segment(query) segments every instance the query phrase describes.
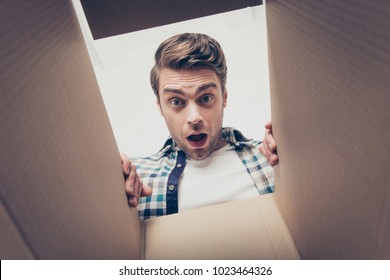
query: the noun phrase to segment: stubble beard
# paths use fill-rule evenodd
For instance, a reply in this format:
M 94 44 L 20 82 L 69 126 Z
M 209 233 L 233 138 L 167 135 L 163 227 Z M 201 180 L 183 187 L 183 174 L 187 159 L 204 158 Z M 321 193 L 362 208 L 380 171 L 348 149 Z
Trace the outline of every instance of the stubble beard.
M 202 148 L 195 149 L 191 149 L 190 144 L 185 145 L 181 145 L 178 143 L 180 147 L 186 155 L 188 159 L 198 160 L 202 160 L 208 157 L 212 153 L 217 150 L 223 147 L 227 143 L 222 140 L 221 136 L 222 130 L 223 116 L 223 112 L 219 117 L 219 119 L 214 127 L 215 134 L 213 135 L 209 134 L 207 135 L 209 143 L 206 147 Z M 194 131 L 202 130 L 203 125 L 195 125 L 193 128 Z
M 222 142 L 221 138 L 222 126 L 217 133 L 211 140 L 208 146 L 204 148 L 201 148 L 193 150 L 187 149 L 187 147 L 183 147 L 182 149 L 186 155 L 188 159 L 198 160 L 202 160 L 206 158 L 213 152 L 219 148 L 221 140 Z M 210 137 L 210 135 L 207 136 Z
M 214 130 L 217 133 L 213 136 L 207 133 L 207 137 L 212 137 L 208 140 L 209 144 L 206 148 L 191 149 L 190 144 L 186 143 L 185 144 L 175 140 L 176 143 L 179 147 L 186 155 L 188 159 L 198 160 L 202 160 L 206 158 L 213 152 L 221 148 L 226 145 L 226 141 L 222 140 L 221 136 L 222 132 L 223 116 L 224 116 L 222 107 L 222 112 L 217 123 L 214 128 Z M 193 128 L 194 132 L 202 129 L 202 126 L 196 125 Z M 188 140 L 184 138 L 184 142 Z

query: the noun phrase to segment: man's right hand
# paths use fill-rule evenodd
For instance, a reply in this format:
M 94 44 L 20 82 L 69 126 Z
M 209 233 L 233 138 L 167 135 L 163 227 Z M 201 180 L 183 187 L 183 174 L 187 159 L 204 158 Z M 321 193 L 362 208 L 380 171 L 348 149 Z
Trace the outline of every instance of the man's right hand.
M 139 202 L 139 198 L 145 196 L 150 196 L 152 193 L 152 189 L 148 186 L 144 186 L 136 171 L 136 167 L 135 164 L 131 163 L 127 156 L 122 153 L 121 155 L 122 171 L 124 175 L 125 181 L 125 191 L 128 196 L 128 202 L 131 207 L 137 207 Z

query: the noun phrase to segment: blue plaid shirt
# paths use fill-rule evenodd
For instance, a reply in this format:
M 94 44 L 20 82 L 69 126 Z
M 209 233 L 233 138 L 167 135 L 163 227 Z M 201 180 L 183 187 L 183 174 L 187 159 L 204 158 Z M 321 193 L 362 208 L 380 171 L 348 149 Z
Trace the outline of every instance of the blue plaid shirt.
M 153 188 L 153 194 L 148 197 L 141 197 L 138 209 L 141 219 L 146 219 L 154 217 L 176 213 L 178 212 L 178 185 L 179 179 L 186 165 L 186 156 L 176 144 L 172 138 L 169 138 L 159 152 L 149 157 L 137 158 L 129 158 L 137 167 L 137 172 L 144 184 Z M 223 128 L 221 135 L 222 139 L 232 145 L 243 163 L 257 188 L 260 195 L 273 192 L 274 188 L 273 168 L 267 162 L 266 158 L 260 153 L 259 148 L 261 141 L 250 140 L 244 137 L 241 132 L 233 128 Z

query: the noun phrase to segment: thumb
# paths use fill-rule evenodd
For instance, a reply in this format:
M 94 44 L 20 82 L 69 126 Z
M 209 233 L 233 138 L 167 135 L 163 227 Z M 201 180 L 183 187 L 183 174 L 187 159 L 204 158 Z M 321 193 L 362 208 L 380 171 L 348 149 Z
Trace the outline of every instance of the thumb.
M 273 130 L 272 129 L 272 121 L 270 120 L 266 122 L 265 127 L 267 129 Z
M 144 197 L 149 196 L 153 193 L 153 189 L 151 187 L 147 186 L 144 185 L 141 192 L 141 197 Z

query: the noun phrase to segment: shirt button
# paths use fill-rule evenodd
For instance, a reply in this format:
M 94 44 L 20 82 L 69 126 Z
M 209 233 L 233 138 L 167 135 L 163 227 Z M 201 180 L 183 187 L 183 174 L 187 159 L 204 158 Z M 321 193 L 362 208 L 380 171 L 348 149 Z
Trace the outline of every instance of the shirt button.
M 173 185 L 169 185 L 168 188 L 171 192 L 172 191 L 175 189 L 175 186 Z
M 180 168 L 182 167 L 182 164 L 178 163 L 180 164 L 177 164 L 177 167 Z

